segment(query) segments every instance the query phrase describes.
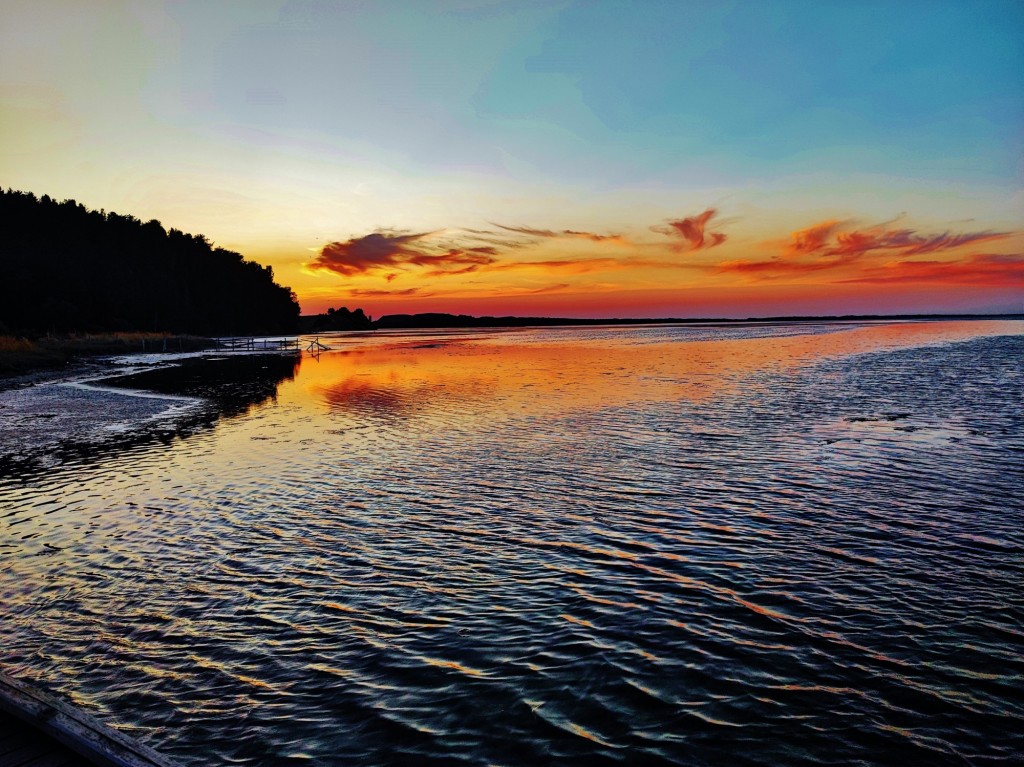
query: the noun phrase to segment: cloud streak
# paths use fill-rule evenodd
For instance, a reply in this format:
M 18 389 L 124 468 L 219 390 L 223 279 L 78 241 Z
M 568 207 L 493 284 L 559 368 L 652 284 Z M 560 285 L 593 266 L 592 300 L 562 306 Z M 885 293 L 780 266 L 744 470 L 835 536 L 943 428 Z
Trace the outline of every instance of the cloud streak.
M 391 290 L 387 289 L 363 289 L 357 288 L 348 290 L 348 294 L 353 297 L 372 297 L 376 298 L 383 297 L 422 296 L 430 294 L 424 294 L 420 288 L 411 288 Z
M 964 259 L 953 261 L 897 261 L 866 269 L 861 275 L 838 281 L 844 283 L 857 283 L 878 284 L 934 282 L 1007 287 L 1024 287 L 1024 254 L 1013 255 L 991 254 L 974 254 Z
M 710 230 L 709 225 L 712 219 L 716 217 L 718 211 L 713 208 L 708 208 L 700 214 L 675 220 L 669 220 L 666 224 L 651 227 L 652 231 L 683 241 L 676 244 L 676 250 L 696 250 L 715 247 L 725 242 L 728 236 L 724 233 Z
M 502 257 L 520 250 L 537 246 L 543 241 L 579 241 L 601 246 L 648 248 L 652 243 L 635 242 L 621 233 L 605 233 L 575 229 L 552 229 L 491 223 L 492 229 L 450 229 L 414 232 L 381 229 L 370 234 L 332 242 L 322 248 L 314 260 L 304 265 L 308 270 L 329 272 L 345 277 L 377 275 L 390 284 L 404 272 L 419 267 L 421 276 L 433 278 L 455 276 L 480 271 L 503 271 L 519 269 L 549 270 L 566 274 L 581 274 L 598 271 L 615 271 L 634 268 L 675 268 L 681 264 L 649 259 L 623 258 L 601 255 L 585 258 L 504 261 Z M 671 237 L 675 241 L 669 248 L 676 251 L 715 247 L 725 241 L 726 235 L 708 228 L 717 211 L 710 207 L 701 214 L 669 221 L 665 226 L 656 226 L 651 229 Z
M 593 232 L 566 229 L 558 231 L 528 227 L 516 227 L 493 223 L 492 225 L 506 231 L 532 238 L 547 239 L 551 238 L 572 239 L 580 239 L 600 243 L 610 243 L 624 245 L 629 243 L 621 234 L 601 234 Z
M 959 276 L 966 280 L 982 279 L 984 275 L 1001 271 L 1006 274 L 1007 264 L 1016 264 L 1012 257 L 989 255 L 926 261 L 913 260 L 915 256 L 934 255 L 1009 237 L 1012 233 L 995 231 L 922 233 L 910 228 L 890 228 L 890 223 L 857 229 L 849 221 L 827 220 L 794 232 L 775 257 L 760 260 L 744 259 L 722 261 L 711 269 L 716 273 L 745 275 L 755 279 L 777 279 L 830 271 L 852 273 L 832 282 L 879 282 L 893 280 L 943 281 L 954 282 Z M 1001 258 L 1010 258 L 1010 262 L 997 262 Z
M 789 243 L 781 255 L 791 257 L 812 255 L 856 257 L 875 251 L 897 252 L 903 256 L 911 256 L 935 253 L 1007 237 L 1011 233 L 989 231 L 954 233 L 948 231 L 937 234 L 923 234 L 909 228 L 893 229 L 884 224 L 863 229 L 851 229 L 849 223 L 831 220 L 819 223 L 791 234 Z
M 411 266 L 429 267 L 431 274 L 466 273 L 495 262 L 498 250 L 492 246 L 457 247 L 441 249 L 429 240 L 437 234 L 432 232 L 408 233 L 379 231 L 365 236 L 330 243 L 323 248 L 315 260 L 308 265 L 311 269 L 328 271 L 347 277 L 368 273 L 377 270 L 391 270 Z M 385 277 L 390 281 L 394 279 L 393 272 Z
M 827 247 L 836 231 L 844 224 L 839 221 L 832 220 L 819 223 L 805 229 L 790 233 L 791 240 L 783 253 L 787 256 L 799 256 L 818 252 Z

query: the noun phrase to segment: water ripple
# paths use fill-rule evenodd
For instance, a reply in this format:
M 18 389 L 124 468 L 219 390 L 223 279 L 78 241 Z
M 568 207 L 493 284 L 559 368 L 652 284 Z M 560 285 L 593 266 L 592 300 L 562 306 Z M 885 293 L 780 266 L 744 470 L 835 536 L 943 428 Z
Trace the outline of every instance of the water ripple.
M 64 446 L 56 463 L 25 458 L 0 474 L 0 651 L 4 663 L 189 765 L 427 764 L 992 764 L 1019 761 L 1024 720 L 1024 602 L 1023 339 L 1018 325 L 956 323 L 946 326 L 572 329 L 350 338 L 342 351 L 304 360 L 241 393 L 235 405 L 212 405 L 165 440 L 151 430 L 91 450 Z M 134 374 L 121 385 L 208 399 L 202 369 L 190 367 L 187 382 L 156 372 Z M 218 367 L 220 385 L 241 387 L 248 378 Z

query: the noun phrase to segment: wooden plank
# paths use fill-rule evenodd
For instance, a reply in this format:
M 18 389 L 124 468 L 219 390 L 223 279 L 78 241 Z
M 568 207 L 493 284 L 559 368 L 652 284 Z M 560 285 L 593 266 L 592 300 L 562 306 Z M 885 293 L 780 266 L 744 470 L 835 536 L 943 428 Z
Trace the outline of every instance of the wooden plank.
M 66 703 L 0 672 L 0 708 L 61 743 L 99 767 L 175 767 L 174 763 L 142 744 L 134 741 Z

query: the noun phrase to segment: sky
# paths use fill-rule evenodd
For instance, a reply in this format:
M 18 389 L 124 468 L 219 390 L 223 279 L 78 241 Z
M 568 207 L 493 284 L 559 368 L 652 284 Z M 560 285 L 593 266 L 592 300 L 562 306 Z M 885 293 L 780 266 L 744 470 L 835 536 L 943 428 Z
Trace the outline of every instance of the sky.
M 346 305 L 374 315 L 431 311 L 473 314 L 600 317 L 736 317 L 812 314 L 1024 311 L 1024 4 L 1016 0 L 813 0 L 784 2 L 398 0 L 321 2 L 6 0 L 0 7 L 0 186 L 67 199 L 198 234 L 274 269 L 278 281 L 294 289 L 306 314 Z

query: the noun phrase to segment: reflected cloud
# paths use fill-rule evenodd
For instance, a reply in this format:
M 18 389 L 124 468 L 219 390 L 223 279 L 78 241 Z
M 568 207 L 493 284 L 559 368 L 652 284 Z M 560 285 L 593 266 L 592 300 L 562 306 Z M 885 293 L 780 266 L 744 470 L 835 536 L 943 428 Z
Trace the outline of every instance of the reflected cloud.
M 322 354 L 316 367 L 310 371 L 309 393 L 333 412 L 346 414 L 357 418 L 392 419 L 411 419 L 428 414 L 438 407 L 445 407 L 454 412 L 461 410 L 468 400 L 481 400 L 490 395 L 498 384 L 496 376 L 451 367 L 449 355 L 454 345 L 447 342 L 419 343 L 409 341 L 365 351 L 341 351 Z
M 322 398 L 332 410 L 351 411 L 356 414 L 392 418 L 409 414 L 414 408 L 410 403 L 431 398 L 437 394 L 428 387 L 422 387 L 411 392 L 396 388 L 388 388 L 365 382 L 356 377 L 338 383 L 321 391 Z
M 639 403 L 693 401 L 742 392 L 752 386 L 752 374 L 804 366 L 825 359 L 881 349 L 891 349 L 968 337 L 1006 327 L 1006 323 L 972 323 L 911 323 L 861 327 L 841 324 L 808 329 L 753 323 L 751 337 L 746 337 L 741 326 L 730 326 L 731 338 L 708 338 L 723 331 L 697 327 L 657 328 L 640 344 L 636 331 L 627 328 L 494 331 L 423 331 L 377 335 L 355 350 L 324 352 L 317 363 L 305 365 L 289 396 L 304 398 L 304 405 L 345 416 L 352 430 L 368 419 L 441 419 L 452 428 L 479 428 L 480 418 L 550 416 Z

